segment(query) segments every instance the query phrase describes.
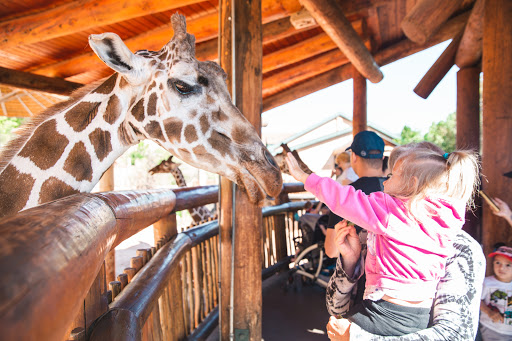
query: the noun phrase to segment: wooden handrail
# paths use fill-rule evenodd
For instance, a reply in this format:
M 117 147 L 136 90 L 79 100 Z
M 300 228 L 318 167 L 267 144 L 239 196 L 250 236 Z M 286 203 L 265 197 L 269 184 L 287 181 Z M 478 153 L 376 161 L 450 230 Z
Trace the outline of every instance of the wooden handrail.
M 67 329 L 77 313 L 108 252 L 121 242 L 143 229 L 166 216 L 180 210 L 214 202 L 218 200 L 218 186 L 195 188 L 137 191 L 79 194 L 64 198 L 20 212 L 16 215 L 0 220 L 0 268 L 2 275 L 0 282 L 0 329 L 4 338 L 10 340 L 59 340 L 64 338 Z M 205 229 L 215 229 L 211 223 L 176 236 L 172 245 L 181 245 L 174 251 L 181 254 L 180 248 L 188 249 L 206 238 Z M 138 309 L 136 315 L 124 309 L 115 309 L 118 318 L 124 319 L 127 324 L 134 323 L 133 316 L 137 316 L 138 323 L 146 317 L 147 307 L 152 306 L 153 295 L 129 306 Z M 303 190 L 303 184 L 285 184 L 284 189 L 287 193 Z M 135 276 L 140 278 L 151 271 L 149 267 Z M 171 265 L 168 269 L 159 274 L 165 276 L 173 270 Z M 156 274 L 150 274 L 153 283 Z M 120 295 L 129 295 L 123 290 Z
M 115 301 L 110 305 L 109 310 L 91 326 L 89 341 L 117 340 L 134 341 L 141 340 L 141 330 L 167 284 L 174 270 L 184 254 L 193 247 L 218 234 L 218 221 L 213 221 L 187 230 L 176 235 L 155 254 L 144 268 L 135 276 L 127 287 L 117 296 Z M 263 208 L 263 216 L 269 216 L 292 211 L 296 211 L 304 207 L 305 202 L 294 202 Z M 278 264 L 275 268 L 281 268 L 283 264 Z M 289 186 L 290 191 L 295 186 Z M 285 261 L 289 262 L 289 256 Z

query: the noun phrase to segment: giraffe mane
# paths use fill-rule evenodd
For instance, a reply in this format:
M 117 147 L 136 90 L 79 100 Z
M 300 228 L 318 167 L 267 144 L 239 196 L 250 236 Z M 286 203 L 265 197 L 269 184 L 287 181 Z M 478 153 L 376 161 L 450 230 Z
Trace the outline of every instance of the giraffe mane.
M 34 117 L 24 124 L 14 132 L 16 136 L 11 139 L 4 147 L 0 149 L 0 173 L 5 169 L 12 159 L 22 148 L 30 137 L 33 131 L 44 122 L 51 117 L 69 107 L 80 100 L 95 88 L 104 82 L 107 79 L 105 78 L 82 87 L 74 91 L 67 100 L 56 104 L 46 109 L 41 113 Z

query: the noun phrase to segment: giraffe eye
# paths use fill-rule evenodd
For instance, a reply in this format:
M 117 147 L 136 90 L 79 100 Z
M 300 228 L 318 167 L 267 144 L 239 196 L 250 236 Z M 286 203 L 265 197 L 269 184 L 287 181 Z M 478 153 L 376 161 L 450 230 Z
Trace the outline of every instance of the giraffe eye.
M 183 95 L 187 95 L 193 92 L 194 92 L 194 87 L 181 81 L 175 81 L 174 84 L 175 89 L 181 94 Z

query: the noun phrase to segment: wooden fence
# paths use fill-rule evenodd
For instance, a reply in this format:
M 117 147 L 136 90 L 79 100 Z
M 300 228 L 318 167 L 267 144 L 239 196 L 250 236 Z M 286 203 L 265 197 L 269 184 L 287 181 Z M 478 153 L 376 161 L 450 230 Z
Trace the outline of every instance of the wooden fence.
M 217 319 L 219 258 L 218 249 L 218 222 L 214 221 L 177 233 L 175 212 L 215 202 L 218 197 L 216 186 L 173 190 L 133 191 L 75 195 L 27 210 L 0 222 L 0 269 L 4 275 L 0 282 L 0 329 L 5 339 L 26 340 L 162 340 L 203 339 L 215 325 Z M 269 273 L 287 265 L 294 251 L 293 240 L 300 233 L 292 214 L 303 208 L 303 203 L 299 202 L 263 208 L 263 268 Z M 118 244 L 151 224 L 155 230 L 155 248 L 139 249 L 132 259 L 130 267 L 117 276 L 117 281 L 106 283 L 104 261 L 106 254 Z M 285 192 L 302 191 L 304 187 L 296 185 L 285 185 Z

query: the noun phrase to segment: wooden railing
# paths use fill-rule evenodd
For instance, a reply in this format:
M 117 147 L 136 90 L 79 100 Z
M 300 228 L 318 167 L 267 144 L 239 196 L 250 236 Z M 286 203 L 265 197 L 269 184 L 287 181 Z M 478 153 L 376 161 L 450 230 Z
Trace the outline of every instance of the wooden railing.
M 113 340 L 172 340 L 200 334 L 196 328 L 214 319 L 218 298 L 218 223 L 214 221 L 176 234 L 175 212 L 217 201 L 217 186 L 176 190 L 164 190 L 117 192 L 75 195 L 24 211 L 15 216 L 0 221 L 0 268 L 3 274 L 0 284 L 0 329 L 5 340 L 57 340 L 70 339 Z M 155 222 L 160 235 L 157 248 L 143 253 L 143 267 L 129 281 L 123 277 L 123 283 L 110 283 L 111 292 L 105 283 L 103 261 L 107 253 L 122 241 Z M 299 232 L 292 216 L 294 212 L 302 208 L 303 203 L 291 203 L 264 209 L 264 268 L 271 269 L 286 263 L 288 256 L 293 253 L 293 238 Z M 301 186 L 287 185 L 284 192 L 304 190 Z

